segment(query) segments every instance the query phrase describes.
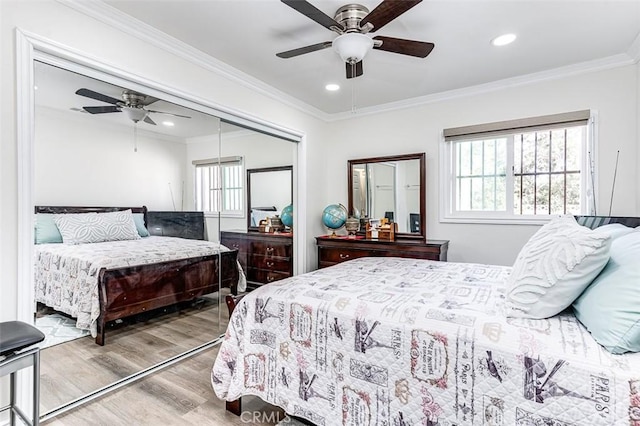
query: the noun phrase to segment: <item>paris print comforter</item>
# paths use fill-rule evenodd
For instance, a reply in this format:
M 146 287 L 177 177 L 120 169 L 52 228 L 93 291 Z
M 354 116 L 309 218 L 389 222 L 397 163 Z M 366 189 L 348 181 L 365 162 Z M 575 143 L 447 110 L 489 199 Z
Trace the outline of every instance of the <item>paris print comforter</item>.
M 235 310 L 211 373 L 213 388 L 218 396 L 229 401 L 250 393 L 285 409 L 288 413 L 308 419 L 317 425 L 617 425 L 640 426 L 640 354 L 612 355 L 602 349 L 569 311 L 547 320 L 506 319 L 502 313 L 505 280 L 509 267 L 394 258 L 361 258 L 264 286 L 247 295 Z

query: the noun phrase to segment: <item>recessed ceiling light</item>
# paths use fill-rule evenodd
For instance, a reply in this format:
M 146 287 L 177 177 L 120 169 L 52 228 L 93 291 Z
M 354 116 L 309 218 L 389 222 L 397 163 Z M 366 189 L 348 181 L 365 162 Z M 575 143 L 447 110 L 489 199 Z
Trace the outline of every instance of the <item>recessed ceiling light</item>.
M 168 127 L 173 127 L 174 125 L 174 123 L 170 121 L 163 121 L 162 124 Z
M 511 33 L 507 34 L 504 34 L 493 39 L 491 42 L 494 46 L 503 46 L 511 43 L 516 39 L 516 35 Z
M 336 91 L 340 89 L 340 86 L 337 84 L 331 83 L 326 85 L 325 88 L 328 91 Z
M 38 90 L 38 86 L 36 85 L 34 85 L 34 90 Z

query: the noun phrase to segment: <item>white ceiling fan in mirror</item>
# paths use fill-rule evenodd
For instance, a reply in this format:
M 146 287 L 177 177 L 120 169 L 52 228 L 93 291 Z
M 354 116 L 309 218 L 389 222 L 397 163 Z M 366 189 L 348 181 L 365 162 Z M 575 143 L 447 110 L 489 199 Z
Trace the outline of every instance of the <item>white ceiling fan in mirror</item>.
M 85 88 L 81 88 L 74 92 L 78 95 L 99 101 L 111 105 L 101 106 L 84 106 L 82 109 L 91 114 L 98 114 L 124 112 L 127 117 L 135 123 L 142 121 L 151 125 L 156 125 L 149 115 L 152 113 L 168 115 L 181 118 L 190 119 L 190 116 L 168 112 L 148 109 L 147 106 L 157 101 L 159 99 L 130 90 L 124 90 L 121 95 L 122 100 Z

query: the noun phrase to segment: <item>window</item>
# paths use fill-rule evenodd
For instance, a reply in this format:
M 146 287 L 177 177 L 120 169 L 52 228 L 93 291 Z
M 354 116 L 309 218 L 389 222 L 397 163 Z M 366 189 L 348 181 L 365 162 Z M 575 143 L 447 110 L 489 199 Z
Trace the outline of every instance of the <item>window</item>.
M 559 214 L 584 214 L 592 211 L 592 150 L 588 123 L 591 111 L 579 111 L 571 113 L 445 130 L 442 160 L 442 182 L 447 182 L 443 191 L 441 221 L 534 222 Z
M 195 166 L 195 210 L 234 216 L 244 215 L 244 172 L 241 157 L 228 157 L 219 159 L 197 160 L 193 162 Z

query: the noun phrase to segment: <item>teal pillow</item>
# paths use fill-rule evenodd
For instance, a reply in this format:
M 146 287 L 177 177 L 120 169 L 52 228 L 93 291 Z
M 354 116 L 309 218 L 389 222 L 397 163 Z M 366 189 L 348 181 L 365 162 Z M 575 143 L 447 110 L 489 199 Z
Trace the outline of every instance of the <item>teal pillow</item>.
M 620 354 L 627 352 L 640 352 L 640 232 L 635 231 L 614 239 L 610 249 L 610 259 L 601 273 L 597 276 L 586 290 L 574 301 L 573 306 L 577 318 L 589 331 L 595 340 L 611 353 Z
M 38 213 L 35 219 L 35 244 L 60 243 L 64 242 L 58 228 L 53 219 L 54 214 Z
M 144 215 L 141 213 L 134 213 L 133 216 L 135 225 L 137 230 L 140 237 L 146 237 L 150 236 L 150 235 L 144 223 Z

